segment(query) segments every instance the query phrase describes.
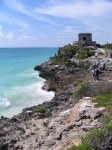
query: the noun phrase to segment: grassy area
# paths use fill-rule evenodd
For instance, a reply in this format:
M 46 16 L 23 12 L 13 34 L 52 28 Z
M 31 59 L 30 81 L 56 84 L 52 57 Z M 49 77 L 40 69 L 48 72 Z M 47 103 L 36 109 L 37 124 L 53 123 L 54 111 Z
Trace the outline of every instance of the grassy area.
M 97 102 L 98 104 L 95 106 L 100 107 L 104 107 L 108 108 L 111 107 L 112 101 L 112 93 L 106 93 L 102 94 L 96 97 L 93 101 L 93 102 Z

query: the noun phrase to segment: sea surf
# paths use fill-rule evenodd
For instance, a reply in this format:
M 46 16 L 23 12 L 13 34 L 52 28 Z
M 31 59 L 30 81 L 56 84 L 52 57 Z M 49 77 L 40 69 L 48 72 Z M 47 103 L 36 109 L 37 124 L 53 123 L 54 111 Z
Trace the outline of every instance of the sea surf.
M 45 80 L 39 77 L 39 72 L 33 70 L 36 65 L 39 65 L 44 62 L 49 60 L 50 57 L 57 53 L 58 48 L 0 48 L 0 116 L 3 116 L 11 118 L 12 116 L 16 115 L 21 112 L 23 108 L 29 107 L 40 104 L 45 101 L 47 101 L 51 100 L 54 96 L 54 92 L 48 92 L 42 89 Z

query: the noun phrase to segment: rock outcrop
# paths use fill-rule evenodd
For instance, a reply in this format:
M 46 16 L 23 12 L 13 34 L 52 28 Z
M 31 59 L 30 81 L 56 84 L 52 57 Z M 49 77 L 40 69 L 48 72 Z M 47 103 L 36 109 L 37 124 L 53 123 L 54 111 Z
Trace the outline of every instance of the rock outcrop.
M 3 150 L 12 150 L 10 149 L 19 150 L 21 149 L 26 150 L 43 150 L 41 149 L 48 150 L 61 150 L 74 144 L 77 145 L 81 142 L 81 138 L 85 133 L 87 131 L 94 127 L 100 128 L 101 124 L 98 118 L 102 115 L 105 108 L 95 108 L 94 104 L 91 101 L 92 97 L 85 97 L 76 104 L 70 110 L 70 108 L 64 111 L 55 113 L 50 117 L 45 117 L 41 119 L 38 118 L 38 114 L 33 112 L 33 110 L 31 111 L 25 111 L 26 117 L 22 114 L 13 117 L 11 120 L 6 118 L 2 117 L 0 121 L 1 122 L 0 127 L 1 130 L 0 135 L 0 145 L 1 145 L 0 149 Z

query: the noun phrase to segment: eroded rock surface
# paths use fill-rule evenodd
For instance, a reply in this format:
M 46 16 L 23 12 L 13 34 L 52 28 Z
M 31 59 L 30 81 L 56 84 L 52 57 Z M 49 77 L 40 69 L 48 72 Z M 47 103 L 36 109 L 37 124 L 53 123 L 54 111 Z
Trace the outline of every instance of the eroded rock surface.
M 0 128 L 2 132 L 0 133 L 1 139 L 0 137 L 1 150 L 10 149 L 8 150 L 14 149 L 21 150 L 19 149 L 28 150 L 57 150 L 61 150 L 74 144 L 77 145 L 81 142 L 81 138 L 85 133 L 85 132 L 94 127 L 100 128 L 101 124 L 98 118 L 102 115 L 105 108 L 95 108 L 94 103 L 91 102 L 92 97 L 86 97 L 82 99 L 76 104 L 71 108 L 64 111 L 58 113 L 53 116 L 48 118 L 38 119 L 38 115 L 33 115 L 28 117 L 27 121 L 22 119 L 22 121 L 17 117 L 11 119 L 13 120 L 8 120 L 7 118 L 3 118 L 0 120 L 1 122 Z M 27 115 L 31 114 L 33 112 L 29 111 Z

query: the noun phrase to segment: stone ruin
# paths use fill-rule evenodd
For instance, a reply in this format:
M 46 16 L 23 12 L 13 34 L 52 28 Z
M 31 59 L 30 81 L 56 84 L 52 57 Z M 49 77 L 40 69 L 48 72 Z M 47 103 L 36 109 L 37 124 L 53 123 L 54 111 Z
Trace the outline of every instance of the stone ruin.
M 74 45 L 77 44 L 80 46 L 84 45 L 83 44 L 87 46 L 94 46 L 95 48 L 96 44 L 96 41 L 92 41 L 92 33 L 79 33 L 78 36 L 78 41 L 74 41 L 73 43 Z

